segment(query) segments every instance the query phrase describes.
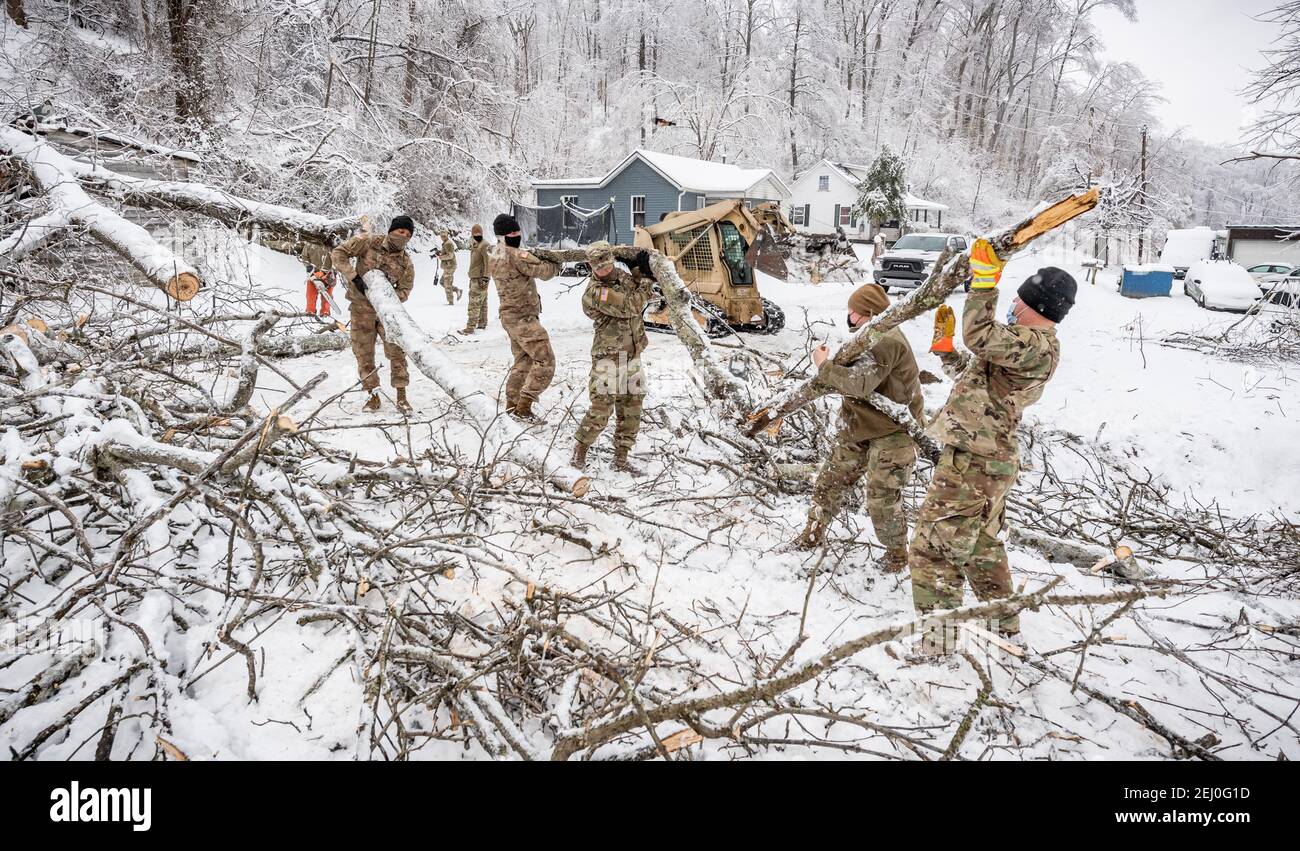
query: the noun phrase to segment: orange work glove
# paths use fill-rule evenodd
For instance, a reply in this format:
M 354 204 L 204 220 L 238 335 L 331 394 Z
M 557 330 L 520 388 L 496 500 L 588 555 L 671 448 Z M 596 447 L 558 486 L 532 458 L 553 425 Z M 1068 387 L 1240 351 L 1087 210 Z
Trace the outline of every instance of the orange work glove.
M 951 307 L 945 304 L 940 306 L 936 312 L 934 323 L 933 341 L 930 352 L 945 352 L 950 353 L 954 351 L 953 342 L 955 331 L 955 314 Z
M 991 244 L 982 238 L 977 240 L 971 250 L 969 261 L 972 273 L 971 289 L 991 289 L 996 287 L 1000 279 L 1005 263 L 999 259 Z

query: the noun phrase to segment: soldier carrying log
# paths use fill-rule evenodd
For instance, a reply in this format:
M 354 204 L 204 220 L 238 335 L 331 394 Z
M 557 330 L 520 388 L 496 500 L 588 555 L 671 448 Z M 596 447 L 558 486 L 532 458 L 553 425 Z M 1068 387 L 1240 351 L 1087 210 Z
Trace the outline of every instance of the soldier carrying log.
M 900 572 L 907 564 L 907 524 L 901 494 L 916 464 L 916 447 L 902 424 L 871 405 L 869 399 L 875 392 L 908 407 L 918 422 L 922 422 L 923 406 L 917 361 L 906 338 L 898 328 L 893 328 L 863 357 L 846 366 L 835 364 L 825 343 L 812 352 L 818 381 L 843 396 L 835 443 L 814 484 L 813 501 L 806 528 L 795 543 L 806 550 L 820 545 L 827 529 L 839 511 L 845 492 L 867 475 L 867 506 L 876 535 L 886 549 L 882 567 L 889 572 Z M 848 322 L 851 331 L 862 326 L 889 307 L 889 299 L 883 288 L 873 283 L 860 286 L 848 299 Z
M 1006 498 L 1016 480 L 1019 466 L 1017 431 L 1024 410 L 1039 399 L 1060 362 L 1060 347 L 1055 328 L 1074 304 L 1077 288 L 1074 278 L 1058 267 L 1043 268 L 1022 283 L 1004 324 L 995 320 L 997 289 L 1004 264 L 987 241 L 979 239 L 970 252 L 972 283 L 963 311 L 962 332 L 969 353 L 954 351 L 955 315 L 949 306 L 941 306 L 936 315 L 932 351 L 939 354 L 947 371 L 960 370 L 960 376 L 929 433 L 944 446 L 914 531 L 909 562 L 914 602 L 919 613 L 961 606 L 964 580 L 969 582 L 980 601 L 1011 596 L 1013 588 L 1006 552 L 1001 540 Z M 1021 627 L 1017 616 L 1004 617 L 994 626 L 1006 637 L 1018 636 Z M 929 654 L 949 649 L 927 641 Z
M 364 407 L 365 411 L 378 411 L 381 403 L 377 392 L 379 381 L 374 357 L 377 335 L 383 342 L 385 355 L 389 361 L 392 385 L 395 389 L 397 406 L 406 413 L 411 410 L 406 394 L 409 378 L 405 352 L 385 337 L 383 327 L 366 295 L 365 274 L 374 269 L 382 271 L 389 279 L 400 300 L 404 302 L 409 298 L 414 285 L 414 264 L 405 248 L 414 230 L 413 220 L 406 215 L 394 218 L 386 235 L 357 234 L 332 251 L 330 257 L 333 266 L 347 282 L 346 294 L 350 303 L 350 336 L 360 378 L 369 398 Z
M 649 344 L 641 315 L 652 295 L 652 278 L 641 275 L 634 276 L 617 268 L 611 245 L 603 240 L 588 246 L 587 255 L 592 271 L 582 301 L 584 313 L 593 320 L 592 368 L 589 378 L 590 406 L 577 431 L 572 464 L 581 470 L 586 467 L 588 450 L 606 426 L 612 412 L 615 417 L 614 454 L 612 468 L 640 476 L 640 471 L 627 459 L 639 430 L 645 391 L 640 355 Z
M 493 231 L 500 239 L 489 253 L 489 270 L 498 291 L 500 320 L 509 337 L 514 360 L 506 382 L 506 412 L 524 422 L 539 422 L 532 408 L 552 380 L 555 369 L 555 358 L 548 335 L 539 318 L 542 306 L 535 279 L 548 280 L 558 275 L 559 265 L 538 258 L 521 247 L 522 237 L 519 222 L 510 214 L 499 214 L 493 222 Z

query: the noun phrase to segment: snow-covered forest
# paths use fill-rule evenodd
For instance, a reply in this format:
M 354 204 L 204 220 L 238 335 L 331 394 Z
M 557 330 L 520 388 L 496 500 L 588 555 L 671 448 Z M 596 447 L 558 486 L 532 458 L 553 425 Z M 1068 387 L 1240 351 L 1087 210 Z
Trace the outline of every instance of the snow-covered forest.
M 114 128 L 193 148 L 227 188 L 318 211 L 402 208 L 429 221 L 464 222 L 523 194 L 529 178 L 603 172 L 637 145 L 706 159 L 766 165 L 794 174 L 825 157 L 868 162 L 884 143 L 905 154 L 916 193 L 947 198 L 964 224 L 985 228 L 1015 213 L 1019 201 L 1056 195 L 1093 177 L 1117 183 L 1139 179 L 1142 127 L 1149 127 L 1147 213 L 1150 228 L 1220 225 L 1234 218 L 1288 224 L 1294 196 L 1270 162 L 1221 166 L 1235 151 L 1204 144 L 1153 117 L 1159 90 L 1132 65 L 1106 62 L 1091 20 L 1101 7 L 1135 15 L 1134 0 L 876 0 L 816 2 L 765 0 L 527 2 L 411 0 L 312 2 L 89 0 L 78 2 L 12 0 L 6 29 L 4 111 L 17 116 L 50 98 L 73 123 Z
M 1093 20 L 1100 10 L 1140 15 L 1140 0 L 61 0 L 6 0 L 0 36 L 0 737 L 6 759 L 650 759 L 859 758 L 888 760 L 1293 759 L 1300 756 L 1300 459 L 1300 321 L 1292 314 L 1207 312 L 1176 285 L 1171 299 L 1127 300 L 1072 227 L 1151 239 L 1173 227 L 1300 223 L 1292 94 L 1300 4 L 1285 4 L 1272 19 L 1283 39 L 1240 61 L 1257 69 L 1261 124 L 1234 146 L 1209 145 L 1156 118 L 1160 90 L 1133 65 L 1108 62 Z M 822 158 L 870 163 L 885 146 L 901 154 L 911 192 L 945 199 L 953 231 L 986 236 L 1008 259 L 995 315 L 1004 316 L 1020 282 L 1051 264 L 1078 278 L 1078 302 L 1060 327 L 1061 367 L 1019 427 L 1021 474 L 1006 506 L 1015 595 L 942 614 L 948 625 L 1022 614 L 1024 644 L 991 641 L 934 664 L 912 664 L 897 647 L 916 619 L 907 573 L 886 573 L 861 490 L 811 553 L 791 547 L 807 520 L 813 480 L 835 440 L 835 397 L 813 398 L 766 431 L 751 424 L 811 384 L 810 349 L 861 345 L 881 328 L 844 329 L 846 299 L 873 274 L 865 245 L 824 281 L 793 260 L 786 280 L 755 272 L 762 294 L 785 311 L 780 333 L 706 335 L 691 317 L 688 287 L 658 251 L 648 262 L 672 320 L 644 354 L 649 386 L 631 474 L 612 467 L 606 435 L 583 470 L 570 464 L 575 429 L 587 408 L 592 329 L 579 276 L 539 283 L 557 370 L 530 423 L 507 415 L 503 386 L 514 355 L 491 291 L 487 330 L 465 335 L 465 300 L 446 305 L 437 281 L 442 230 L 455 239 L 455 284 L 469 290 L 470 228 L 529 198 L 531 180 L 603 173 L 637 147 L 797 175 Z M 410 359 L 412 412 L 395 407 L 381 345 L 381 410 L 369 412 L 349 343 L 350 303 L 332 316 L 304 313 L 303 239 L 333 246 L 362 228 L 382 234 L 395 215 L 413 216 L 414 293 L 403 303 L 381 271 L 365 276 L 374 310 Z M 961 315 L 971 262 L 946 252 L 920 290 L 892 294 L 895 320 L 926 373 L 924 411 L 932 418 L 954 386 L 930 352 L 932 308 L 946 301 Z M 934 469 L 924 458 L 903 490 L 913 522 Z M 1074 196 L 1076 220 L 1033 225 L 1048 203 Z

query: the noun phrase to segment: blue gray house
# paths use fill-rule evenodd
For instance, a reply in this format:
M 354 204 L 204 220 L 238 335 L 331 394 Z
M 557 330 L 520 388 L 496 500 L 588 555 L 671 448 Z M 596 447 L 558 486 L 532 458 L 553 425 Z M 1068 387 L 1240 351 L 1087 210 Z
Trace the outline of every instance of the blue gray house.
M 550 207 L 566 201 L 583 209 L 596 210 L 609 203 L 613 206 L 617 243 L 632 244 L 634 227 L 656 223 L 666 212 L 698 209 L 722 200 L 740 198 L 752 205 L 765 201 L 788 202 L 790 189 L 770 168 L 744 168 L 728 163 L 717 163 L 641 149 L 637 149 L 602 177 L 533 180 L 537 207 Z

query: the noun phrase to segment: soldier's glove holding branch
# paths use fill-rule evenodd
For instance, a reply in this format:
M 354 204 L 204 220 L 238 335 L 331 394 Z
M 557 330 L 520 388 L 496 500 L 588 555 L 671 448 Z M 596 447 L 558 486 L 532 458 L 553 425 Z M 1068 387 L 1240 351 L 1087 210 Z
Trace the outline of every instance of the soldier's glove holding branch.
M 361 295 L 365 295 L 367 288 L 365 283 L 361 275 L 357 274 L 353 278 L 351 283 Z
M 971 250 L 969 262 L 972 273 L 971 289 L 991 289 L 996 287 L 999 282 L 1005 263 L 997 255 L 990 243 L 983 239 L 978 239 Z
M 642 249 L 638 251 L 635 257 L 633 268 L 637 271 L 644 277 L 654 279 L 655 276 L 650 264 L 650 256 L 647 250 Z
M 951 307 L 945 304 L 940 306 L 936 312 L 934 323 L 933 340 L 930 352 L 941 353 L 950 353 L 954 351 L 953 342 L 955 331 L 955 314 Z

